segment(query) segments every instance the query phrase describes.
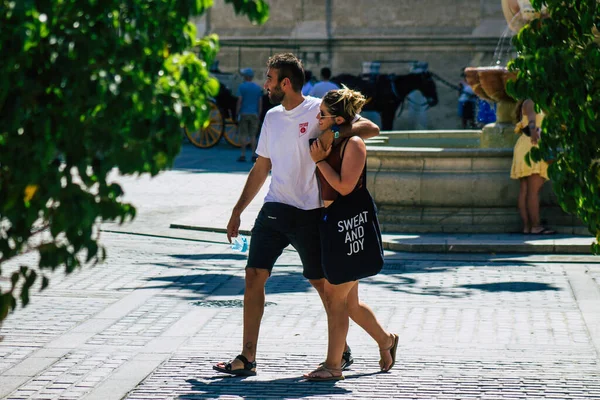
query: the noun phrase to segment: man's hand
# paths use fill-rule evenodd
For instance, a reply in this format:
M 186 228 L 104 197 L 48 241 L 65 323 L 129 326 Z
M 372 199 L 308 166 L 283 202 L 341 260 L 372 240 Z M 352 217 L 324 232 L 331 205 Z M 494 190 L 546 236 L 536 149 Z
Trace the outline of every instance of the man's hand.
M 237 237 L 239 234 L 239 229 L 241 222 L 240 214 L 235 211 L 233 211 L 229 221 L 227 225 L 227 238 L 230 244 L 231 242 L 232 244 L 232 239 L 233 237 Z

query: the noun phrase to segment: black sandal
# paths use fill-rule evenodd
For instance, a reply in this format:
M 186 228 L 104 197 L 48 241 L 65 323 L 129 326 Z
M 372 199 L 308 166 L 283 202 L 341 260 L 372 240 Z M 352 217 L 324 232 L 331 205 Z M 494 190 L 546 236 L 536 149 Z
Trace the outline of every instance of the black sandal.
M 232 364 L 233 360 L 227 363 L 224 368 L 220 367 L 216 365 L 212 366 L 213 370 L 224 373 L 237 376 L 256 376 L 256 361 L 251 362 L 250 363 L 246 357 L 240 354 L 235 359 L 239 360 L 244 364 L 244 368 L 232 370 Z
M 347 349 L 344 353 L 343 352 L 342 359 L 341 369 L 344 370 L 351 366 L 353 364 L 354 360 L 351 354 L 351 350 L 348 346 Z
M 347 350 L 343 352 L 342 358 L 341 369 L 344 370 L 348 369 L 352 364 L 353 364 L 354 360 L 352 356 L 350 347 L 348 345 Z M 325 361 L 324 361 L 319 364 L 319 366 L 323 366 L 325 365 Z

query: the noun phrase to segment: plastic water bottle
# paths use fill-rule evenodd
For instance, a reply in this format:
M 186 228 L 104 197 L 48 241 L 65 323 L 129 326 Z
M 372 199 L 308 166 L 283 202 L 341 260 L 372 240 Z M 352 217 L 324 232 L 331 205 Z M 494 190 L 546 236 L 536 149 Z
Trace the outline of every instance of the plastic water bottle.
M 234 238 L 233 237 L 233 241 L 231 245 L 231 249 L 244 253 L 248 250 L 248 242 L 246 237 L 242 235 L 240 235 Z

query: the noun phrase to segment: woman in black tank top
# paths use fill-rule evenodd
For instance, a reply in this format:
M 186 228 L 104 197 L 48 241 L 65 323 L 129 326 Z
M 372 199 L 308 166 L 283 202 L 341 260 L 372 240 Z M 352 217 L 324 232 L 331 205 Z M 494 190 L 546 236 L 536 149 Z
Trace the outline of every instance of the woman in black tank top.
M 357 136 L 346 138 L 339 138 L 339 126 L 353 123 L 365 102 L 365 98 L 358 92 L 343 87 L 342 89 L 329 91 L 324 97 L 317 117 L 322 135 L 311 144 L 311 156 L 316 165 L 322 189 L 322 197 L 326 207 L 332 204 L 338 196 L 346 196 L 362 184 L 363 172 L 366 160 L 366 147 L 362 139 Z M 345 342 L 349 325 L 348 315 L 352 315 L 355 322 L 371 335 L 380 347 L 380 370 L 387 371 L 393 367 L 398 343 L 398 336 L 383 329 L 370 308 L 359 300 L 358 291 L 358 280 L 335 285 L 325 281 L 325 299 L 329 336 L 327 358 L 318 368 L 303 376 L 308 380 L 318 381 L 343 379 L 342 370 L 342 357 L 345 350 Z

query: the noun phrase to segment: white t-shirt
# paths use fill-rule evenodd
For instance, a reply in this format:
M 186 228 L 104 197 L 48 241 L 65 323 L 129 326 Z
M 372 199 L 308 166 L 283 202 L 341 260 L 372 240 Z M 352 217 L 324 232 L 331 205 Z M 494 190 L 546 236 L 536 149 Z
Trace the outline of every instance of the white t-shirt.
M 305 210 L 309 210 L 322 207 L 322 203 L 317 178 L 315 172 L 316 167 L 310 156 L 309 138 L 316 138 L 319 134 L 317 115 L 319 111 L 321 99 L 310 97 L 306 97 L 303 102 L 292 110 L 286 110 L 280 105 L 273 108 L 267 112 L 261 131 L 256 153 L 261 156 L 270 159 L 272 164 L 270 188 L 265 198 L 265 202 L 279 202 Z

